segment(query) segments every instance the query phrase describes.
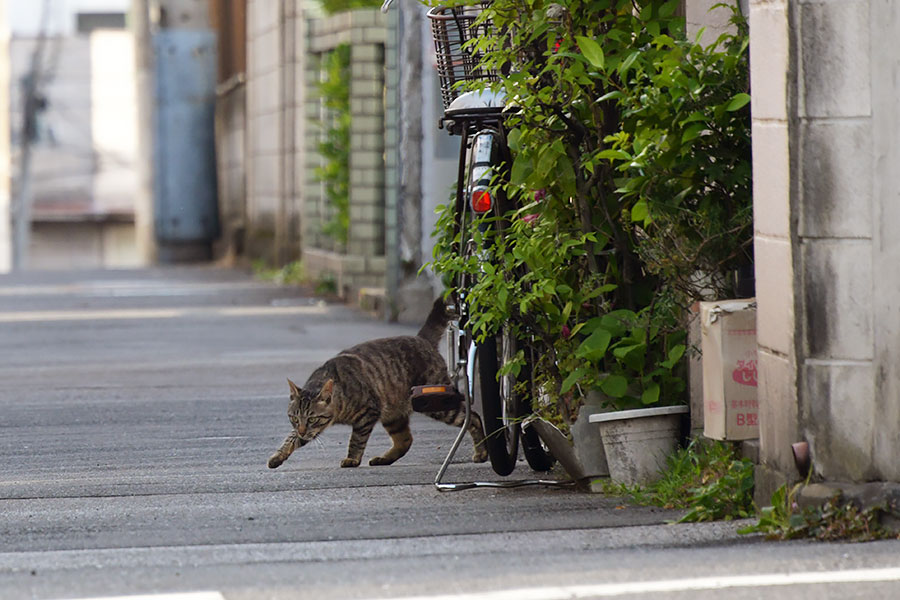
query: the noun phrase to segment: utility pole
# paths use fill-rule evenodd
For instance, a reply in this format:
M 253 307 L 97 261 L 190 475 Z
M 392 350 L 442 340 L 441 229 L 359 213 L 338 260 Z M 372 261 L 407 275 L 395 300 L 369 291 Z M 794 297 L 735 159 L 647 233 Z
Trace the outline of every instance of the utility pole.
M 43 57 L 46 41 L 50 10 L 50 0 L 43 0 L 41 24 L 35 46 L 31 54 L 28 72 L 23 79 L 22 102 L 22 118 L 17 185 L 11 212 L 13 227 L 12 267 L 14 271 L 22 271 L 26 266 L 30 239 L 32 196 L 32 178 L 31 167 L 32 143 L 36 136 L 37 113 L 39 106 L 39 87 L 42 82 Z
M 149 0 L 131 0 L 130 24 L 134 37 L 135 48 L 138 121 L 138 191 L 135 203 L 135 224 L 136 244 L 142 265 L 149 265 L 155 263 L 157 250 L 154 228 L 154 186 L 153 148 L 155 143 L 153 123 L 154 119 L 154 64 L 152 44 L 151 20 Z

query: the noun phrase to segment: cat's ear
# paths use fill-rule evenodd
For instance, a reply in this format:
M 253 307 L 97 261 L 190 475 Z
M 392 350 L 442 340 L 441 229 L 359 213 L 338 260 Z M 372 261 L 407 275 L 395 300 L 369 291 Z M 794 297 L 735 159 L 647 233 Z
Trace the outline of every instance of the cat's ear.
M 334 384 L 333 379 L 328 379 L 323 385 L 320 392 L 319 396 L 320 400 L 324 401 L 326 404 L 330 404 L 332 398 L 333 388 Z
M 288 378 L 287 380 L 289 385 L 290 389 L 292 395 L 300 395 L 300 390 L 298 387 L 293 381 Z

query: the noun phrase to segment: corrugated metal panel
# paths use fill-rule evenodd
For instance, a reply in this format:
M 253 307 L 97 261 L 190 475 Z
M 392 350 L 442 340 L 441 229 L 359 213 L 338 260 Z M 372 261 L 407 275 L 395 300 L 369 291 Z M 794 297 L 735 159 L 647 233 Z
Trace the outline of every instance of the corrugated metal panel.
M 154 176 L 156 237 L 159 242 L 178 243 L 211 241 L 219 235 L 214 136 L 214 114 L 217 65 L 216 60 L 216 35 L 210 31 L 182 30 L 164 30 L 155 34 L 153 42 L 155 57 L 155 121 Z

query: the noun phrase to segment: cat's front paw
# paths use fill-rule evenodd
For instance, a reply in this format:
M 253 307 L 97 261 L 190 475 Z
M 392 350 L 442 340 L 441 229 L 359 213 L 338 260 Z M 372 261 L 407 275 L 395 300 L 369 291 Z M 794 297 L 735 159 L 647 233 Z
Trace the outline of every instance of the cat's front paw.
M 488 461 L 488 454 L 486 449 L 482 446 L 476 448 L 473 457 L 473 463 L 482 463 Z
M 384 457 L 378 456 L 370 459 L 369 464 L 371 466 L 376 466 L 389 465 L 395 461 Z
M 343 459 L 340 466 L 343 468 L 349 468 L 358 467 L 360 463 L 360 460 L 351 458 L 347 458 Z
M 274 469 L 281 465 L 284 461 L 283 457 L 280 453 L 276 453 L 271 456 L 268 460 L 267 464 L 270 469 Z

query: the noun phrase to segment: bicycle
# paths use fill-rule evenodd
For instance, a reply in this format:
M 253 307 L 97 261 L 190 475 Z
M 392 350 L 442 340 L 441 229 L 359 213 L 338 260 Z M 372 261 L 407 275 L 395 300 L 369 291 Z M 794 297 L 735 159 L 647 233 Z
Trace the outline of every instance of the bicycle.
M 509 110 L 501 94 L 491 91 L 464 91 L 459 88 L 465 82 L 497 79 L 500 74 L 481 68 L 477 55 L 468 49 L 467 42 L 490 31 L 491 22 L 481 18 L 482 5 L 432 7 L 426 14 L 431 23 L 444 111 L 438 126 L 461 138 L 454 205 L 454 232 L 460 241 L 454 252 L 481 260 L 490 260 L 490 241 L 479 245 L 476 228 L 495 227 L 495 235 L 503 235 L 505 214 L 515 205 L 515 199 L 506 197 L 493 179 L 506 177 L 511 158 L 504 125 Z M 522 419 L 531 414 L 532 380 L 527 344 L 513 335 L 508 324 L 479 342 L 469 326 L 471 307 L 465 294 L 474 282 L 467 279 L 471 275 L 461 274 L 451 287 L 452 304 L 457 317 L 450 325 L 448 360 L 457 389 L 465 390 L 466 421 L 434 481 L 440 490 L 466 489 L 472 487 L 512 487 L 531 484 L 566 485 L 564 481 L 532 480 L 499 482 L 443 483 L 442 479 L 469 423 L 470 405 L 476 397 L 480 399 L 488 453 L 493 470 L 501 476 L 509 475 L 516 467 L 520 443 L 528 465 L 536 471 L 548 471 L 555 461 L 532 428 L 522 426 Z M 522 348 L 526 353 L 525 365 L 516 377 L 509 375 L 498 376 L 502 365 Z M 484 215 L 493 215 L 493 219 L 483 220 Z M 383 10 L 391 3 L 387 0 Z

